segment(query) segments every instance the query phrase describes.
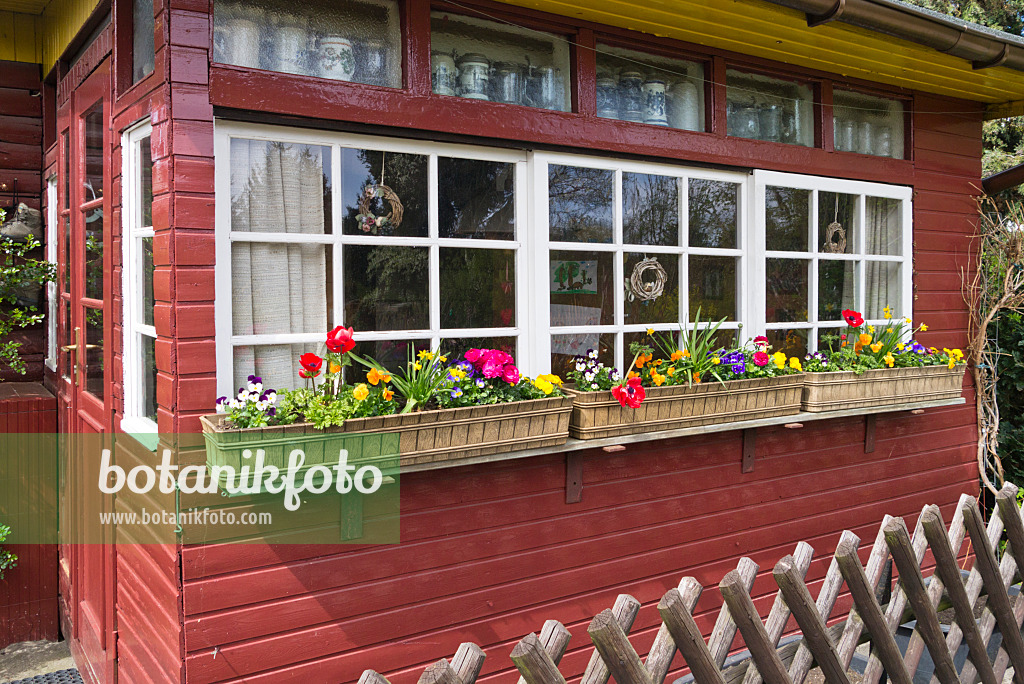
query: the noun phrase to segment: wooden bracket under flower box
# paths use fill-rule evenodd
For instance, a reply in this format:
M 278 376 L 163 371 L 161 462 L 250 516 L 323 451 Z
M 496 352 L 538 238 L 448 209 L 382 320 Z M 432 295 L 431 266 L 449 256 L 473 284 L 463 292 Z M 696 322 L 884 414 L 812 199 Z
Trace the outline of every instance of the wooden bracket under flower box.
M 637 409 L 623 407 L 609 391 L 581 392 L 568 388 L 574 397 L 573 412 L 569 427 L 571 437 L 585 440 L 645 432 L 652 432 L 706 425 L 763 419 L 795 414 L 800 411 L 802 388 L 806 374 L 793 374 L 766 378 L 746 379 L 688 385 L 646 388 L 646 397 Z

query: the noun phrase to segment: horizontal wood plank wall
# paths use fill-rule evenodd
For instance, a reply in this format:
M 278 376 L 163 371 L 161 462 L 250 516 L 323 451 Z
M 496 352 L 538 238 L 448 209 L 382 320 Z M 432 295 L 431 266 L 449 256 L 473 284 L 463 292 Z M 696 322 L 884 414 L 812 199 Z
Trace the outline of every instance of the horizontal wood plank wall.
M 51 544 L 10 544 L 6 547 L 18 556 L 18 565 L 0 581 L 0 647 L 26 640 L 56 640 L 58 636 L 58 548 Z M 0 383 L 0 439 L 9 449 L 14 435 L 55 433 L 57 429 L 57 401 L 38 383 L 9 383 Z M 45 481 L 56 477 L 56 460 L 48 464 L 43 458 L 26 465 L 29 471 L 20 473 L 6 472 L 7 482 L 0 482 L 0 496 L 5 486 L 25 486 L 19 482 L 44 482 L 42 491 L 52 493 L 53 489 L 46 488 Z M 31 513 L 16 520 L 0 520 L 17 534 L 19 527 L 34 526 L 52 527 L 50 521 L 31 518 Z
M 17 181 L 18 200 L 35 209 L 41 209 L 43 156 L 42 141 L 42 86 L 40 65 L 9 61 L 0 61 L 0 189 L 0 207 L 9 208 L 13 200 L 11 193 Z M 34 381 L 43 379 L 46 333 L 44 324 L 14 332 L 11 339 L 22 343 L 21 354 L 27 366 L 26 375 L 18 375 L 5 368 L 0 368 L 0 380 Z M 40 259 L 44 253 L 42 247 L 39 252 Z
M 741 474 L 742 437 L 736 432 L 632 446 L 620 453 L 589 452 L 584 458 L 582 503 L 565 504 L 565 461 L 560 455 L 405 476 L 402 481 L 402 544 L 394 547 L 309 547 L 275 546 L 184 547 L 181 552 L 186 680 L 190 683 L 356 681 L 365 667 L 377 669 L 397 684 L 413 683 L 428 662 L 452 655 L 461 641 L 479 642 L 491 656 L 484 666 L 484 681 L 512 683 L 518 678 L 507 657 L 515 642 L 550 618 L 561 620 L 574 634 L 561 671 L 579 676 L 588 660 L 586 622 L 624 591 L 644 602 L 634 631 L 637 650 L 647 652 L 658 623 L 656 601 L 686 573 L 711 586 L 745 553 L 763 565 L 754 590 L 756 604 L 764 616 L 770 608 L 771 566 L 800 540 L 809 540 L 817 550 L 810 572 L 815 592 L 842 529 L 852 529 L 870 544 L 884 513 L 914 517 L 925 503 L 938 503 L 948 518 L 961 492 L 977 493 L 973 391 L 966 388 L 967 406 L 878 416 L 875 452 L 864 454 L 864 418 L 827 420 L 796 430 L 776 428 L 759 431 L 755 470 Z M 213 123 L 206 44 L 181 27 L 195 27 L 209 9 L 204 0 L 171 0 L 171 126 L 166 133 L 174 174 L 169 193 L 154 204 L 157 266 L 169 266 L 167 289 L 157 289 L 159 334 L 174 339 L 158 351 L 161 430 L 199 432 L 197 416 L 209 410 L 214 397 L 212 270 L 214 263 L 212 171 Z M 980 116 L 958 118 L 922 113 L 916 117 L 915 173 L 891 181 L 915 183 L 917 312 L 932 328 L 921 340 L 937 346 L 964 345 L 967 309 L 956 295 L 974 221 L 970 181 L 980 178 Z M 929 97 L 916 100 L 920 111 L 974 111 L 975 105 Z M 700 626 L 709 634 L 722 599 L 714 588 L 702 600 Z

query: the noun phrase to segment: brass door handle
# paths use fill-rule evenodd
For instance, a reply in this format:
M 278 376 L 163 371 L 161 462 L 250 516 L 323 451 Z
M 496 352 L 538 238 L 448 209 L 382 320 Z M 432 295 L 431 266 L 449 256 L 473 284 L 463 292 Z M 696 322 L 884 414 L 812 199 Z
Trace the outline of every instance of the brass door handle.
M 75 345 L 62 346 L 61 350 L 66 352 L 70 351 L 74 351 L 78 349 L 78 344 L 73 344 Z M 86 344 L 83 348 L 86 350 L 92 349 L 96 349 L 101 348 L 101 345 Z

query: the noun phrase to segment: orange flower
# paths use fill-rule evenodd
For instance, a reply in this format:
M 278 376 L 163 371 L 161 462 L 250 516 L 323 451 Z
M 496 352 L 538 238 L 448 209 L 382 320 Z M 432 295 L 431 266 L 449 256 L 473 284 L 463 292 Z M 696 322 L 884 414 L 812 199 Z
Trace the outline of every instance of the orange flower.
M 652 355 L 647 355 L 641 354 L 637 356 L 635 364 L 637 368 L 642 368 L 647 362 L 651 360 Z
M 632 370 L 627 373 L 627 380 L 634 378 L 639 376 Z
M 390 401 L 393 397 L 394 393 L 391 389 L 385 388 L 383 392 L 383 397 L 386 401 Z
M 353 397 L 359 401 L 363 401 L 367 398 L 369 394 L 369 390 L 365 384 L 359 384 L 353 391 Z
M 861 333 L 859 337 L 859 342 L 862 347 L 869 345 L 872 341 L 872 336 L 865 333 Z
M 698 383 L 698 385 L 701 381 L 700 375 L 698 372 L 694 372 L 693 375 L 693 379 L 694 383 Z
M 667 375 L 670 377 L 674 376 L 676 369 L 674 366 L 670 366 L 667 371 Z
M 342 367 L 341 365 L 333 362 L 329 363 L 329 373 L 334 374 L 339 373 Z
M 684 351 L 678 349 L 672 353 L 670 357 L 670 360 L 674 362 L 684 358 Z
M 377 368 L 372 368 L 367 374 L 367 381 L 372 385 L 376 386 L 380 382 L 383 377 L 383 374 L 379 372 Z

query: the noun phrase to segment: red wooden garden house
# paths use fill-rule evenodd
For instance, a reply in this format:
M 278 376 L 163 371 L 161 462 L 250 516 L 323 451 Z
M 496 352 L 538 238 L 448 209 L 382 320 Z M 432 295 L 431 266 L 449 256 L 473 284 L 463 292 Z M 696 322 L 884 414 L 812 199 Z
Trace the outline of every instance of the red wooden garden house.
M 56 397 L 61 432 L 118 434 L 116 456 L 127 468 L 162 438 L 187 443 L 215 402 L 253 371 L 278 388 L 295 383 L 297 351 L 314 347 L 334 324 L 353 325 L 364 354 L 395 355 L 408 343 L 511 347 L 525 373 L 560 372 L 571 355 L 592 348 L 621 368 L 632 339 L 701 316 L 724 320 L 723 335 L 739 340 L 761 333 L 790 355 L 812 352 L 843 325 L 841 310 L 854 307 L 879 324 L 886 306 L 929 325 L 925 345 L 965 346 L 968 320 L 959 274 L 969 263 L 981 175 L 982 121 L 1024 112 L 1024 41 L 889 0 L 692 0 L 556 2 L 549 0 L 342 0 L 296 4 L 275 0 L 0 0 L 0 181 L 44 212 L 48 250 L 60 275 L 50 295 L 50 336 L 29 361 Z M 575 634 L 561 670 L 579 674 L 587 661 L 584 623 L 624 590 L 645 603 L 632 633 L 641 654 L 654 637 L 657 599 L 685 573 L 714 584 L 739 554 L 772 561 L 803 538 L 820 547 L 809 575 L 820 579 L 839 530 L 867 531 L 884 513 L 913 515 L 926 502 L 951 507 L 962 492 L 978 492 L 974 393 L 965 386 L 965 401 L 910 411 L 845 412 L 795 426 L 709 427 L 694 435 L 651 433 L 627 439 L 423 465 L 402 473 L 401 545 L 194 545 L 162 542 L 140 529 L 108 530 L 107 544 L 60 546 L 60 625 L 88 682 L 353 682 L 370 666 L 403 683 L 467 639 L 502 657 L 520 636 L 555 617 Z M 375 235 L 354 219 L 366 181 L 391 186 L 405 207 L 401 227 Z M 629 276 L 644 259 L 656 259 L 666 274 L 666 293 L 650 305 L 630 295 Z M 69 481 L 64 513 L 83 526 L 119 502 L 84 495 L 85 477 Z M 515 681 L 508 659 L 492 656 L 484 667 L 492 681 Z M 179 506 L 247 506 L 201 495 Z M 755 594 L 766 597 L 772 579 L 758 577 Z

